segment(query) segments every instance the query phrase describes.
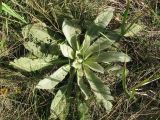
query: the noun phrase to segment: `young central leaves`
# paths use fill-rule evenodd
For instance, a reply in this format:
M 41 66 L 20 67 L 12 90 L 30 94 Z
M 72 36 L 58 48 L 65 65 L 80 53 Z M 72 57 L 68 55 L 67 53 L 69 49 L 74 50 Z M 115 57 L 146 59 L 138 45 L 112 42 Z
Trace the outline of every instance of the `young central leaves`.
M 96 52 L 98 52 L 99 54 L 99 52 L 108 48 L 112 46 L 111 45 L 115 42 L 114 41 L 109 39 L 110 38 L 101 37 L 99 38 L 87 49 L 85 53 L 84 53 L 87 58 L 89 56 Z

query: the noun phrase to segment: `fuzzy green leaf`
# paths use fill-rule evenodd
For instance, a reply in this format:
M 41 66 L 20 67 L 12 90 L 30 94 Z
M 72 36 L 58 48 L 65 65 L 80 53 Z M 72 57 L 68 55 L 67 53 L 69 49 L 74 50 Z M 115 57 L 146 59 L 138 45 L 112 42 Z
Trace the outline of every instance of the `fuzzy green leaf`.
M 52 59 L 56 58 L 56 55 L 58 58 L 58 53 L 60 52 L 57 45 L 55 44 L 49 43 L 51 44 L 45 44 L 43 43 L 39 44 L 32 42 L 29 41 L 24 43 L 24 47 L 28 50 L 35 56 L 40 58 L 47 57 L 45 56 L 49 57 L 54 58 Z
M 90 41 L 90 36 L 86 34 L 82 45 L 81 48 L 81 54 L 82 52 L 84 56 L 85 51 L 89 48 L 91 40 Z
M 142 26 L 137 24 L 133 24 L 126 32 L 124 36 L 127 37 L 131 37 L 135 35 L 142 30 L 143 30 L 143 27 Z
M 72 48 L 66 44 L 61 44 L 60 47 L 62 54 L 66 57 L 73 59 L 74 57 L 74 52 Z
M 104 28 L 107 26 L 113 17 L 114 8 L 111 7 L 107 9 L 102 13 L 100 13 L 97 17 L 94 22 L 97 26 L 100 26 Z
M 101 65 L 96 62 L 86 61 L 84 64 L 92 70 L 96 72 L 99 72 L 103 74 L 104 73 L 104 69 Z
M 102 33 L 104 30 L 104 28 L 100 26 L 94 25 L 96 24 L 92 24 L 87 28 L 86 35 L 85 36 L 89 37 L 86 39 L 90 39 L 88 40 L 92 41 L 99 37 L 101 31 Z
M 106 27 L 109 23 L 111 20 L 113 16 L 113 12 L 114 10 L 113 8 L 110 8 L 106 9 L 103 13 L 99 14 L 99 15 L 94 21 L 94 23 L 93 23 L 88 26 L 87 25 L 87 29 L 85 37 L 86 35 L 87 37 L 87 41 L 89 38 L 89 41 L 91 41 L 95 40 L 98 36 L 99 38 L 100 32 L 104 32 L 104 31 Z M 88 25 L 88 23 L 86 24 Z
M 58 118 L 60 120 L 65 120 L 66 116 L 68 115 L 69 107 L 69 103 L 67 99 L 68 99 L 67 95 L 66 94 L 67 90 L 67 86 L 65 86 L 59 90 L 55 96 L 51 104 L 51 108 L 50 106 L 51 112 L 50 119 L 52 119 L 56 120 Z
M 65 78 L 68 73 L 70 69 L 70 66 L 69 65 L 65 65 L 63 66 L 54 72 L 53 74 L 46 78 L 42 80 L 37 84 L 36 88 L 41 89 L 52 89 L 60 82 Z
M 14 66 L 14 67 L 23 71 L 30 72 L 36 71 L 44 68 L 53 64 L 51 62 L 52 60 L 48 58 L 42 59 L 31 59 L 26 57 L 22 57 L 18 59 L 16 59 L 12 62 L 10 62 L 10 65 Z
M 91 55 L 96 52 L 99 52 L 108 48 L 112 46 L 111 45 L 115 42 L 113 41 L 108 38 L 105 37 L 101 37 L 98 39 L 86 50 L 85 55 L 87 57 Z
M 80 101 L 78 105 L 78 109 L 80 118 L 80 120 L 91 120 L 91 118 L 89 116 L 89 109 L 87 105 L 86 104 L 86 103 Z
M 97 55 L 95 55 L 89 58 L 90 61 L 101 62 L 107 63 L 114 62 L 129 62 L 131 59 L 128 55 L 122 52 L 119 52 L 111 51 L 109 52 L 104 52 L 100 53 Z
M 95 96 L 96 96 L 96 98 L 99 103 L 103 103 L 104 106 L 107 112 L 110 112 L 112 108 L 112 103 L 109 101 L 113 100 L 113 96 L 112 98 L 109 87 L 104 84 L 100 79 L 101 78 L 99 78 L 94 74 L 96 73 L 94 73 L 86 67 L 84 68 L 86 69 L 84 69 L 86 77 Z
M 62 30 L 70 46 L 74 49 L 78 48 L 77 47 L 77 40 L 79 34 L 80 36 L 81 31 L 79 27 L 78 27 L 72 22 L 68 20 L 64 20 L 62 27 Z
M 42 47 L 33 42 L 27 41 L 29 42 L 25 42 L 24 45 L 24 47 L 28 50 L 34 55 L 38 57 L 42 57 L 44 53 L 42 53 L 41 48 Z
M 85 79 L 83 79 L 83 73 L 82 69 L 81 69 L 77 71 L 77 82 L 80 89 L 84 95 L 85 96 L 85 100 L 88 100 L 89 96 L 89 90 L 85 83 L 84 82 Z
M 48 33 L 50 32 L 48 32 L 46 24 L 44 23 L 39 22 L 39 23 L 32 24 L 26 25 L 26 26 L 22 28 L 22 34 L 24 38 L 30 38 L 28 39 L 37 43 L 41 42 L 44 43 L 50 44 L 51 42 L 56 44 L 57 40 Z
M 80 63 L 79 62 L 77 59 L 74 61 L 73 60 L 72 66 L 77 70 L 82 68 L 82 64 Z

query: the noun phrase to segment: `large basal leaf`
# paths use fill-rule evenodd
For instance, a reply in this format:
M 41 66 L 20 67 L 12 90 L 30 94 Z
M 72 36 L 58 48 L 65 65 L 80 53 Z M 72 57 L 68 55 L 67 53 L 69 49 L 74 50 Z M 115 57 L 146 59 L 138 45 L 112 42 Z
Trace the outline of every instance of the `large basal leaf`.
M 100 33 L 104 31 L 104 28 L 100 26 L 98 26 L 95 24 L 91 24 L 87 29 L 85 37 L 86 35 L 87 39 L 91 41 L 91 42 L 97 38 L 99 37 Z
M 76 49 L 77 47 L 77 40 L 79 34 L 80 36 L 81 31 L 79 27 L 78 27 L 72 22 L 68 20 L 64 20 L 62 27 L 62 30 L 68 42 L 73 49 Z
M 38 44 L 33 42 L 27 41 L 29 42 L 24 42 L 24 47 L 28 50 L 35 56 L 41 58 L 46 57 L 46 56 L 54 59 L 57 55 L 58 58 L 58 54 L 60 53 L 60 51 L 57 45 L 55 44 L 49 43 L 51 44 L 40 43 Z
M 33 41 L 37 43 L 41 42 L 44 43 L 50 44 L 51 42 L 56 44 L 57 40 L 52 36 L 50 35 L 47 29 L 47 27 L 45 23 L 43 23 L 39 22 L 39 23 L 30 24 L 25 26 L 25 27 L 22 28 L 22 34 L 24 38 L 29 38 L 30 41 Z
M 78 106 L 78 108 L 80 120 L 91 120 L 90 116 L 89 115 L 89 109 L 87 105 L 86 104 L 86 103 L 79 101 Z
M 143 28 L 142 26 L 137 24 L 133 24 L 126 32 L 124 36 L 127 37 L 132 37 L 137 34 L 144 29 Z M 130 25 L 129 23 L 128 27 Z
M 67 86 L 65 86 L 59 90 L 55 96 L 51 104 L 51 108 L 50 106 L 51 112 L 50 119 L 53 120 L 59 119 L 60 120 L 65 120 L 66 116 L 68 115 L 69 107 L 69 103 L 68 101 L 69 97 L 67 95 Z
M 81 91 L 84 95 L 85 96 L 85 100 L 88 100 L 89 96 L 89 90 L 85 82 L 84 81 L 85 79 L 83 77 L 83 73 L 82 69 L 78 70 L 77 71 L 77 82 L 79 87 Z
M 84 65 L 85 65 L 91 69 L 92 70 L 96 72 L 99 72 L 103 74 L 104 73 L 104 69 L 101 65 L 96 62 L 89 61 L 85 61 Z
M 107 26 L 113 17 L 114 8 L 110 7 L 111 8 L 106 9 L 104 12 L 100 13 L 94 21 L 94 23 L 98 26 L 100 26 L 104 28 Z
M 90 61 L 101 62 L 107 63 L 114 62 L 129 62 L 131 59 L 128 55 L 122 52 L 119 52 L 111 51 L 109 52 L 103 52 L 93 56 L 89 58 Z
M 113 16 L 113 13 L 114 9 L 112 8 L 108 8 L 107 10 L 102 13 L 98 15 L 98 16 L 94 21 L 94 23 L 90 25 L 87 29 L 86 36 L 89 36 L 90 41 L 92 41 L 97 38 L 97 37 L 101 34 L 99 33 L 104 31 L 106 27 L 109 23 L 111 20 Z
M 10 15 L 16 18 L 25 23 L 27 23 L 24 18 L 25 17 L 23 17 L 16 12 L 9 6 L 6 4 L 2 2 L 3 3 L 0 3 L 2 6 L 0 7 L 2 10 L 3 11 L 4 11 Z
M 16 59 L 12 62 L 10 62 L 10 65 L 14 66 L 14 67 L 23 71 L 30 72 L 36 71 L 44 68 L 48 66 L 52 65 L 51 61 L 52 60 L 47 58 L 47 57 L 44 59 L 31 59 L 26 57 L 22 57 L 18 59 Z
M 65 78 L 68 73 L 70 69 L 70 65 L 65 65 L 63 66 L 54 72 L 53 74 L 46 78 L 42 80 L 37 84 L 36 88 L 41 89 L 52 89 L 60 82 Z
M 104 84 L 100 79 L 101 78 L 99 78 L 94 74 L 96 73 L 94 73 L 86 67 L 85 66 L 84 72 L 85 70 L 85 74 L 87 79 L 94 94 L 95 95 L 98 102 L 103 103 L 104 106 L 107 112 L 110 112 L 112 108 L 112 103 L 109 101 L 113 100 L 113 96 L 112 98 L 109 87 Z
M 84 54 L 85 54 L 85 57 L 87 57 L 91 55 L 96 52 L 99 52 L 110 47 L 111 47 L 111 45 L 115 42 L 113 41 L 108 38 L 105 37 L 101 37 L 95 41 L 86 51 Z
M 74 57 L 74 52 L 72 48 L 66 44 L 60 44 L 60 48 L 63 55 L 66 57 L 73 59 Z
M 42 54 L 41 48 L 42 47 L 33 42 L 27 41 L 29 42 L 25 42 L 24 45 L 24 47 L 28 50 L 34 55 L 38 57 L 42 57 L 44 54 L 43 52 Z

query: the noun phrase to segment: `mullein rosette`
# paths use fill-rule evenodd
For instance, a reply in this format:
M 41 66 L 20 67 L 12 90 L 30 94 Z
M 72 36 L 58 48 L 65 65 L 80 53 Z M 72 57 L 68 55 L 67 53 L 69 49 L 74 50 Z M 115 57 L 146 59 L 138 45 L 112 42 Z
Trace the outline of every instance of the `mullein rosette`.
M 55 34 L 51 35 L 47 27 L 44 23 L 38 23 L 30 24 L 26 26 L 22 29 L 22 33 L 23 37 L 28 40 L 23 43 L 25 48 L 29 51 L 29 55 L 16 59 L 12 62 L 9 63 L 16 68 L 26 72 L 32 72 L 41 70 L 50 66 L 54 66 L 58 64 L 62 66 L 49 76 L 39 81 L 35 88 L 39 89 L 54 90 L 60 82 L 64 84 L 60 87 L 59 87 L 57 92 L 52 101 L 50 109 L 51 111 L 50 119 L 58 119 L 63 120 L 67 117 L 71 104 L 70 98 L 73 86 L 78 86 L 79 90 L 75 92 L 83 97 L 79 97 L 77 110 L 79 111 L 80 120 L 90 120 L 89 112 L 89 108 L 88 101 L 95 97 L 97 102 L 103 105 L 105 109 L 109 114 L 112 108 L 112 102 L 113 98 L 110 91 L 109 86 L 105 85 L 101 79 L 96 75 L 97 73 L 104 74 L 105 69 L 102 65 L 107 64 L 109 67 L 108 71 L 117 71 L 113 73 L 119 73 L 120 71 L 124 71 L 125 68 L 121 67 L 118 65 L 111 66 L 114 64 L 121 62 L 125 63 L 130 61 L 130 57 L 126 54 L 117 50 L 117 44 L 114 38 L 117 38 L 117 36 L 121 36 L 119 31 L 122 29 L 118 29 L 114 31 L 107 31 L 106 28 L 109 23 L 113 17 L 114 8 L 110 7 L 103 12 L 99 14 L 95 20 L 91 24 L 87 25 L 85 34 L 82 32 L 80 27 L 73 21 L 65 19 L 62 26 L 62 30 L 66 40 L 62 42 L 62 40 L 55 37 Z M 129 24 L 129 27 L 124 35 L 126 37 L 132 36 L 138 32 L 143 28 L 135 23 L 131 27 Z
M 64 59 L 68 60 L 68 64 L 66 64 L 61 67 L 51 75 L 47 78 L 40 81 L 37 86 L 38 89 L 54 89 L 56 85 L 64 79 L 69 74 L 71 75 L 68 79 L 68 84 L 63 87 L 59 89 L 52 102 L 51 107 L 51 114 L 50 118 L 56 119 L 58 116 L 62 120 L 66 117 L 69 107 L 68 99 L 70 91 L 69 93 L 70 86 L 69 84 L 73 75 L 75 74 L 77 83 L 81 92 L 84 97 L 84 101 L 86 101 L 91 98 L 91 94 L 93 94 L 98 102 L 103 104 L 107 112 L 111 112 L 112 105 L 111 101 L 113 100 L 109 87 L 102 82 L 102 80 L 93 72 L 98 72 L 104 75 L 104 68 L 100 65 L 105 63 L 107 64 L 119 62 L 130 62 L 130 57 L 126 54 L 122 52 L 117 52 L 115 48 L 115 41 L 110 39 L 105 35 L 101 34 L 112 19 L 114 8 L 109 8 L 97 17 L 92 24 L 88 27 L 86 32 L 84 36 L 84 40 L 81 40 L 79 36 L 81 35 L 81 29 L 73 22 L 68 20 L 64 20 L 62 27 L 63 32 L 66 38 L 66 41 L 60 44 L 60 48 L 61 52 L 64 57 Z M 84 109 L 88 107 L 85 102 L 80 102 L 79 106 L 84 106 L 78 108 Z M 82 116 L 86 119 L 86 113 Z

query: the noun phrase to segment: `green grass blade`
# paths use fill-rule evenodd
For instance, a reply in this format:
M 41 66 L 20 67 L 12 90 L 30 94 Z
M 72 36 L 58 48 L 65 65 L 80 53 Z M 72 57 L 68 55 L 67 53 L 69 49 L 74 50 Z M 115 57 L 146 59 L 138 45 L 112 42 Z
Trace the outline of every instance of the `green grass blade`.
M 2 2 L 0 0 L 0 14 L 2 11 Z
M 126 24 L 128 16 L 129 9 L 130 5 L 130 0 L 127 0 L 127 4 L 126 9 L 124 12 L 123 17 L 121 28 L 121 35 L 123 36 L 125 33 Z
M 2 7 L 1 5 L 2 11 L 4 11 L 10 15 L 18 19 L 24 23 L 27 23 L 24 18 L 17 13 L 11 8 L 6 4 L 2 2 Z M 1 11 L 1 10 L 0 9 L 0 11 Z
M 128 89 L 126 81 L 126 69 L 124 69 L 122 76 L 121 75 L 123 89 L 125 94 L 128 98 L 132 98 L 132 94 L 131 96 L 130 90 L 129 92 Z M 126 68 L 126 65 L 125 66 Z

